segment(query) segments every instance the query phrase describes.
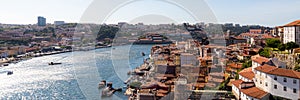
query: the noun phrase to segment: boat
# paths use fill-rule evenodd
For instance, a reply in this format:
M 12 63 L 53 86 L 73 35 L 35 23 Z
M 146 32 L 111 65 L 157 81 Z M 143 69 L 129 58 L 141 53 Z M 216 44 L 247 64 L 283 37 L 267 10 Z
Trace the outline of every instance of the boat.
M 12 75 L 13 73 L 13 71 L 9 71 L 8 70 L 7 75 Z
M 98 88 L 101 88 L 106 86 L 106 82 L 107 81 L 103 80 L 98 84 Z
M 114 88 L 116 89 L 112 89 L 115 91 L 122 91 L 122 88 Z
M 3 63 L 3 66 L 8 66 L 10 64 L 8 63 Z
M 110 87 L 106 87 L 106 88 L 102 90 L 102 96 L 111 96 L 115 91 L 116 90 L 112 90 Z
M 110 81 L 108 84 L 107 82 L 107 87 L 102 90 L 102 96 L 111 96 L 114 92 L 118 91 L 122 91 L 122 88 L 114 88 L 113 89 L 112 84 Z M 105 82 L 106 82 L 106 81 L 105 80 Z M 101 83 L 101 82 L 100 81 L 100 83 Z
M 58 65 L 63 63 L 57 63 L 51 62 L 47 64 L 50 65 Z

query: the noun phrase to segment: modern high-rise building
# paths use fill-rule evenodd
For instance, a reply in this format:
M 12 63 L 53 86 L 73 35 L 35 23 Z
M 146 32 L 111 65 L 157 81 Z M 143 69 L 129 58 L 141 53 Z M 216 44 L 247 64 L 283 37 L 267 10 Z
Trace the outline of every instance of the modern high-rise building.
M 46 26 L 46 18 L 42 17 L 43 16 L 38 16 L 38 21 L 37 25 L 40 26 Z

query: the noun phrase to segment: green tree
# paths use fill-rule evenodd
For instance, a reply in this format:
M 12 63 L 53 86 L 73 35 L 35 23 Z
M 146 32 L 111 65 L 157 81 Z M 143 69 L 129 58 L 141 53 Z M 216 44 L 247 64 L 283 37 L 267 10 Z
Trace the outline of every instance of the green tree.
M 294 70 L 300 72 L 300 65 L 297 64 L 294 68 Z
M 251 67 L 252 65 L 252 61 L 250 61 L 252 60 L 248 61 L 242 64 L 242 69 Z
M 271 54 L 270 55 L 271 50 L 267 48 L 263 48 L 265 49 L 260 49 L 259 51 L 259 55 L 267 58 L 270 58 Z
M 143 84 L 142 83 L 137 81 L 138 82 L 133 82 L 129 84 L 131 85 L 128 85 L 132 88 L 141 88 L 139 87 Z
M 286 49 L 286 45 L 284 44 L 279 44 L 277 48 L 281 51 L 287 50 Z
M 292 52 L 294 48 L 299 48 L 299 45 L 294 42 L 289 42 L 287 43 L 286 44 L 286 49 L 288 50 L 292 50 L 289 52 Z
M 119 28 L 117 27 L 110 26 L 106 25 L 102 25 L 104 26 L 101 26 L 99 31 L 97 35 L 97 40 L 105 40 L 103 39 L 108 38 L 113 39 L 118 31 L 119 31 Z
M 281 42 L 279 39 L 273 38 L 269 38 L 271 39 L 267 39 L 266 42 L 266 43 L 268 47 L 277 48 L 279 44 L 280 46 Z
M 297 59 L 296 61 L 299 65 L 300 63 L 300 59 Z

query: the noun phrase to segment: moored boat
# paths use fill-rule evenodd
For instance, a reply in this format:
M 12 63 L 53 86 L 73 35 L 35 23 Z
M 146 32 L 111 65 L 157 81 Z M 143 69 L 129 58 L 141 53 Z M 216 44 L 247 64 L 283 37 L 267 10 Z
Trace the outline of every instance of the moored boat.
M 7 75 L 12 75 L 13 73 L 13 71 L 9 71 L 8 70 Z
M 47 64 L 50 65 L 58 65 L 63 63 L 57 63 L 51 62 Z
M 106 86 L 106 82 L 107 81 L 103 80 L 98 84 L 98 88 L 101 88 Z

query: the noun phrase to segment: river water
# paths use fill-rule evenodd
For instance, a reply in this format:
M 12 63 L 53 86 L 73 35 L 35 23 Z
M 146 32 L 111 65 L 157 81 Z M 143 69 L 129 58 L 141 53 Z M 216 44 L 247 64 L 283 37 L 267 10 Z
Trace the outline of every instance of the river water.
M 127 72 L 142 64 L 144 59 L 148 57 L 142 57 L 141 53 L 143 52 L 147 55 L 149 55 L 152 45 L 127 45 L 125 46 L 119 46 L 108 48 L 103 48 L 95 50 L 87 51 L 79 51 L 60 54 L 38 57 L 33 58 L 28 60 L 22 61 L 16 64 L 11 64 L 6 67 L 0 68 L 0 99 L 13 99 L 11 100 L 20 99 L 57 99 L 80 100 L 90 99 L 95 100 L 99 99 L 116 100 L 127 100 L 127 96 L 123 95 L 124 90 L 121 92 L 115 92 L 114 96 L 108 97 L 101 97 L 101 88 L 100 90 L 97 88 L 98 84 L 101 80 L 105 80 L 109 82 L 113 82 L 113 87 L 119 88 L 126 85 L 122 83 L 128 78 Z M 48 63 L 50 62 L 61 62 L 61 65 L 57 65 L 49 66 Z M 6 75 L 5 71 L 12 71 L 15 72 L 11 75 Z

